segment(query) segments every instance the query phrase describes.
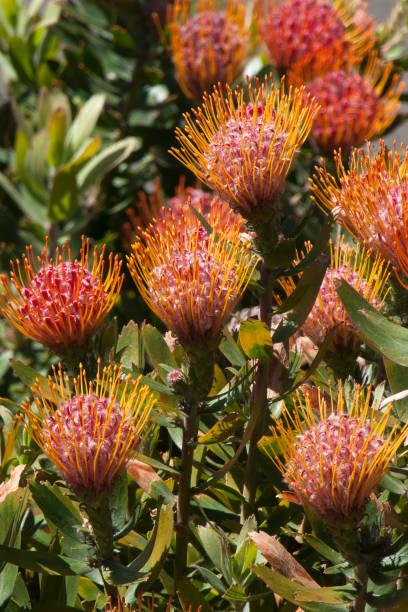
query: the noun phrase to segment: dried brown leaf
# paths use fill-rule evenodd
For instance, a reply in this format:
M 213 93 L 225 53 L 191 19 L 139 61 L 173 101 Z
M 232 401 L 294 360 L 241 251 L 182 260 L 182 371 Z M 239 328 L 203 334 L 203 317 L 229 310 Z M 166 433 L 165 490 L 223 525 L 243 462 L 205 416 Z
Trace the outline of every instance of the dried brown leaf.
M 311 588 L 321 588 L 307 572 L 274 536 L 270 536 L 264 532 L 251 531 L 247 534 L 252 539 L 259 550 L 271 565 L 273 569 L 287 578 L 296 580 L 306 587 Z

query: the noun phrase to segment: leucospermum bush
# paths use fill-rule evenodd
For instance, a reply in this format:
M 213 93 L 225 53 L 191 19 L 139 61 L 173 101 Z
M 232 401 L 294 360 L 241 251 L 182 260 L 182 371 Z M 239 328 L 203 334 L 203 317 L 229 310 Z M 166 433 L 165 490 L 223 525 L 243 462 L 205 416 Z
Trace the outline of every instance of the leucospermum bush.
M 175 76 L 185 95 L 199 101 L 203 93 L 219 82 L 231 82 L 239 75 L 250 48 L 250 34 L 246 16 L 246 6 L 237 0 L 228 0 L 222 3 L 217 0 L 204 0 L 194 3 L 189 0 L 178 0 L 169 8 L 166 24 L 170 34 L 170 52 L 176 71 Z
M 0 106 L 0 422 L 0 607 L 2 611 L 247 612 L 332 609 L 362 611 L 404 608 L 407 603 L 407 410 L 407 295 L 406 144 L 393 146 L 387 130 L 404 123 L 401 71 L 408 62 L 403 49 L 405 2 L 398 2 L 387 23 L 377 26 L 368 6 L 358 0 L 162 1 L 53 3 L 4 3 L 0 26 L 5 96 Z M 187 97 L 197 106 L 186 114 Z M 383 136 L 379 144 L 366 139 Z
M 365 4 L 359 1 L 349 0 L 336 0 L 332 2 L 324 0 L 260 0 L 258 24 L 261 36 L 267 47 L 273 64 L 283 73 L 291 69 L 296 71 L 300 62 L 311 78 L 337 64 L 343 58 L 352 55 L 359 58 L 373 46 L 375 41 L 375 22 L 365 11 Z M 326 58 L 326 67 L 321 61 L 317 69 L 319 57 L 322 53 Z
M 28 247 L 22 257 L 22 266 L 19 260 L 12 262 L 10 280 L 3 274 L 1 279 L 5 293 L 0 296 L 1 314 L 15 327 L 30 338 L 39 342 L 52 351 L 62 356 L 67 356 L 72 352 L 79 351 L 108 314 L 119 294 L 124 276 L 120 273 L 121 262 L 111 254 L 109 258 L 109 266 L 105 277 L 104 247 L 101 253 L 95 248 L 93 254 L 92 267 L 90 263 L 90 248 L 89 241 L 82 240 L 81 259 L 72 261 L 68 242 L 61 248 L 56 250 L 55 258 L 49 256 L 47 242 L 36 263 L 32 247 Z
M 342 389 L 340 384 L 337 397 L 330 396 L 329 400 L 319 394 L 317 407 L 314 406 L 306 390 L 304 400 L 299 393 L 295 399 L 294 414 L 285 409 L 283 419 L 276 420 L 271 429 L 272 439 L 276 442 L 278 453 L 268 450 L 268 441 L 264 441 L 264 447 L 301 503 L 308 505 L 323 519 L 328 527 L 350 520 L 362 520 L 362 510 L 380 481 L 406 436 L 406 426 L 396 435 L 397 424 L 389 428 L 391 403 L 382 414 L 376 414 L 370 404 L 370 393 L 358 388 L 354 390 L 351 406 L 347 410 Z

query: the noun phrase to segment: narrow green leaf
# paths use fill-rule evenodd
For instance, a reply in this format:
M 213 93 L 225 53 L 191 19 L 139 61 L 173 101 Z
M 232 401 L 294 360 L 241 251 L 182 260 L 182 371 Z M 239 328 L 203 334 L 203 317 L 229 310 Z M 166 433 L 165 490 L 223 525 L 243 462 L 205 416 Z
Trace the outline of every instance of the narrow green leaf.
M 222 544 L 221 537 L 212 527 L 199 526 L 197 529 L 200 541 L 206 553 L 213 564 L 217 570 L 222 572 L 222 552 L 221 554 Z
M 77 152 L 79 148 L 83 146 L 85 142 L 91 135 L 99 119 L 105 103 L 105 94 L 96 94 L 91 97 L 82 107 L 73 121 L 67 133 L 66 140 L 66 147 L 68 154 L 68 159 Z
M 388 320 L 388 319 L 376 311 L 372 305 L 368 302 L 353 288 L 346 281 L 342 280 L 337 290 L 337 292 L 349 316 L 362 333 L 368 344 L 378 351 L 388 359 L 403 366 L 408 366 L 408 329 Z
M 81 170 L 91 157 L 97 154 L 100 148 L 101 144 L 101 139 L 98 135 L 84 145 L 71 160 L 63 167 L 67 170 L 73 170 L 76 174 Z
M 218 576 L 213 572 L 203 566 L 195 565 L 195 569 L 199 572 L 206 583 L 208 582 L 211 586 L 214 589 L 221 595 L 225 595 L 226 588 Z
M 0 173 L 0 186 L 14 202 L 19 209 L 30 219 L 35 222 L 44 225 L 47 219 L 46 208 L 37 201 L 31 198 L 27 198 L 17 190 L 8 178 L 2 173 Z
M 55 168 L 59 166 L 63 158 L 64 146 L 64 142 L 67 126 L 67 117 L 63 108 L 58 108 L 51 114 L 49 125 L 49 145 L 47 157 L 48 163 Z
M 283 342 L 299 330 L 305 321 L 315 302 L 329 262 L 329 256 L 322 255 L 316 259 L 302 275 L 298 284 L 295 290 L 288 298 L 278 310 L 278 312 L 288 312 L 287 316 L 279 325 L 272 338 L 273 342 Z
M 77 560 L 61 555 L 45 552 L 22 550 L 0 545 L 0 560 L 5 562 L 12 563 L 30 570 L 38 572 L 44 572 L 65 575 L 86 575 L 91 572 L 91 568 L 86 564 Z
M 246 364 L 246 360 L 245 356 L 238 346 L 230 333 L 224 328 L 224 336 L 221 342 L 220 346 L 220 350 L 233 366 L 240 368 Z
M 237 412 L 233 412 L 227 415 L 226 415 L 220 420 L 215 423 L 206 433 L 199 436 L 198 441 L 199 444 L 211 444 L 223 442 L 229 438 L 235 433 L 242 422 L 242 418 Z
M 272 342 L 271 333 L 263 321 L 253 319 L 249 319 L 241 323 L 239 331 L 239 342 L 247 357 L 251 359 L 257 359 L 264 361 L 270 359 L 272 352 Z
M 81 170 L 78 175 L 78 186 L 81 192 L 86 190 L 105 175 L 108 171 L 122 162 L 132 153 L 139 148 L 140 144 L 136 138 L 132 137 L 128 137 L 112 145 L 105 148 L 88 162 Z
M 323 587 L 314 589 L 305 587 L 295 580 L 291 580 L 269 567 L 257 565 L 252 568 L 252 572 L 264 581 L 270 589 L 288 601 L 296 605 L 300 603 L 302 608 L 306 611 L 337 612 L 345 612 L 349 607 L 342 602 L 349 602 L 353 600 L 353 591 L 347 587 Z
M 384 357 L 383 360 L 388 380 L 392 393 L 395 394 L 408 389 L 408 367 L 402 366 Z M 408 417 L 408 397 L 402 399 L 395 401 L 394 405 L 397 409 L 400 416 L 405 423 Z

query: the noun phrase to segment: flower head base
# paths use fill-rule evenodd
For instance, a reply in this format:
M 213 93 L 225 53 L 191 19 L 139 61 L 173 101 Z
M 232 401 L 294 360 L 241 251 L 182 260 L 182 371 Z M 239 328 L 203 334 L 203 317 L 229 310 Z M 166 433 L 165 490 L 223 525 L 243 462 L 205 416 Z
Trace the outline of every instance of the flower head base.
M 195 5 L 195 14 L 191 15 L 192 0 L 175 0 L 174 5 L 170 8 L 167 23 L 170 34 L 171 55 L 176 69 L 176 78 L 185 95 L 189 98 L 199 100 L 204 92 L 219 82 L 232 82 L 239 73 L 249 50 L 249 35 L 246 25 L 246 10 L 245 5 L 237 0 L 231 0 L 221 3 L 216 0 L 199 0 Z
M 185 114 L 186 124 L 185 133 L 178 129 L 175 134 L 181 145 L 180 149 L 172 148 L 171 153 L 184 164 L 202 181 L 206 183 L 236 210 L 249 220 L 255 216 L 272 215 L 276 214 L 276 202 L 279 197 L 292 162 L 295 155 L 307 137 L 318 108 L 317 104 L 304 95 L 304 89 L 291 89 L 285 94 L 283 83 L 281 90 L 276 90 L 271 82 L 270 90 L 267 77 L 262 85 L 257 81 L 254 88 L 250 83 L 248 87 L 250 103 L 244 102 L 244 91 L 238 87 L 234 93 L 227 85 L 225 98 L 221 86 L 210 95 L 205 95 L 202 107 L 194 111 L 195 121 L 189 114 Z
M 54 370 L 54 380 L 49 376 L 49 386 L 46 390 L 38 381 L 32 389 L 36 409 L 31 408 L 31 402 L 28 398 L 22 406 L 26 419 L 21 416 L 24 426 L 42 450 L 60 471 L 69 486 L 81 500 L 91 500 L 108 491 L 123 472 L 127 460 L 131 452 L 139 448 L 155 401 L 146 386 L 140 387 L 140 378 L 133 382 L 129 376 L 123 380 L 121 368 L 109 366 L 101 372 L 98 365 L 98 372 L 95 384 L 87 381 L 86 374 L 81 366 L 79 376 L 74 380 L 75 396 L 71 393 L 68 377 L 63 378 L 61 366 L 58 371 Z
M 369 57 L 364 71 L 361 75 L 349 65 L 327 73 L 315 78 L 306 85 L 306 91 L 310 93 L 321 106 L 313 124 L 310 136 L 322 152 L 331 153 L 337 148 L 341 148 L 346 155 L 353 146 L 358 146 L 366 140 L 382 134 L 395 118 L 400 107 L 399 99 L 403 86 L 396 74 L 391 83 L 387 86 L 393 67 L 392 63 L 382 63 L 373 52 Z M 297 77 L 297 78 L 303 83 L 303 77 Z M 324 65 L 324 55 L 320 58 Z
M 336 328 L 330 353 L 337 353 L 343 360 L 345 355 L 353 353 L 353 348 L 359 345 L 359 341 L 353 332 L 354 326 L 347 314 L 337 293 L 336 289 L 339 283 L 343 278 L 349 284 L 378 310 L 380 310 L 386 295 L 385 286 L 388 279 L 387 265 L 378 254 L 373 262 L 365 249 L 356 250 L 344 242 L 344 238 L 340 237 L 335 245 L 331 242 L 331 265 L 326 272 L 315 303 L 305 322 L 302 327 L 303 332 L 318 346 L 322 344 L 329 330 Z M 279 281 L 287 296 L 295 290 L 295 284 L 292 277 Z M 310 251 L 311 245 L 307 242 L 305 250 Z
M 80 261 L 72 261 L 68 242 L 62 247 L 61 251 L 57 248 L 55 259 L 48 258 L 47 243 L 36 264 L 32 247 L 27 247 L 26 252 L 22 257 L 22 266 L 19 260 L 12 262 L 11 284 L 5 275 L 0 276 L 6 293 L 0 296 L 0 310 L 4 317 L 16 328 L 31 339 L 41 343 L 52 351 L 62 355 L 83 346 L 111 309 L 119 293 L 124 278 L 120 273 L 121 263 L 110 254 L 107 276 L 103 280 L 105 264 L 104 259 L 105 246 L 99 254 L 96 246 L 93 255 L 93 264 L 90 268 L 89 243 L 83 239 Z
M 329 402 L 319 393 L 318 415 L 308 395 L 303 399 L 299 393 L 294 398 L 295 409 L 293 413 L 286 407 L 280 420 L 276 420 L 271 428 L 272 437 L 280 452 L 279 456 L 275 454 L 265 438 L 261 444 L 301 502 L 310 506 L 325 521 L 335 521 L 354 517 L 361 518 L 361 513 L 370 495 L 378 485 L 390 462 L 407 435 L 408 425 L 404 426 L 398 433 L 398 422 L 386 433 L 392 405 L 380 414 L 370 404 L 370 393 L 356 388 L 349 411 L 347 407 L 340 384 L 336 405 L 332 394 Z
M 370 146 L 367 154 L 362 150 L 354 150 L 347 172 L 344 167 L 340 152 L 336 152 L 335 158 L 339 183 L 329 174 L 324 166 L 317 169 L 317 173 L 311 182 L 311 188 L 316 202 L 323 210 L 331 212 L 335 217 L 360 243 L 379 254 L 393 265 L 401 283 L 405 286 L 405 282 L 401 277 L 401 271 L 408 275 L 408 148 L 403 154 L 403 146 L 397 149 L 395 143 L 393 151 L 387 151 L 384 142 L 380 140 L 380 152 L 374 156 Z
M 245 231 L 244 222 L 240 216 L 229 210 L 229 205 L 213 194 L 196 187 L 185 187 L 185 180 L 181 179 L 176 190 L 176 194 L 166 203 L 160 191 L 160 182 L 156 183 L 155 193 L 148 198 L 142 191 L 139 195 L 140 199 L 137 205 L 138 216 L 133 209 L 127 209 L 127 213 L 132 224 L 134 231 L 127 227 L 126 232 L 128 238 L 133 242 L 140 231 L 151 225 L 155 227 L 158 232 L 163 230 L 164 218 L 168 215 L 170 210 L 175 219 L 179 220 L 183 216 L 188 217 L 195 214 L 191 211 L 190 205 L 198 211 L 211 224 L 216 223 L 216 230 L 222 230 L 240 220 L 243 232 Z
M 178 338 L 185 348 L 204 347 L 217 341 L 222 328 L 246 288 L 257 261 L 257 256 L 251 255 L 249 243 L 242 240 L 240 235 L 241 225 L 239 221 L 231 224 L 226 231 L 207 233 L 193 214 L 183 214 L 177 220 L 171 212 L 163 218 L 163 226 L 160 233 L 153 227 L 142 233 L 132 247 L 134 253 L 127 259 L 131 274 L 144 300 Z M 212 227 L 217 228 L 217 221 L 213 220 Z
M 307 71 L 308 79 L 331 69 L 346 56 L 353 55 L 356 61 L 373 46 L 375 40 L 374 33 L 375 22 L 364 12 L 365 4 L 358 0 L 335 0 L 331 3 L 324 0 L 273 0 L 268 2 L 269 11 L 261 10 L 259 16 L 259 29 L 270 53 L 272 61 L 279 71 L 285 72 L 290 69 L 297 71 L 299 62 L 303 71 Z M 326 66 L 322 63 L 316 64 L 316 58 L 322 54 L 326 57 Z

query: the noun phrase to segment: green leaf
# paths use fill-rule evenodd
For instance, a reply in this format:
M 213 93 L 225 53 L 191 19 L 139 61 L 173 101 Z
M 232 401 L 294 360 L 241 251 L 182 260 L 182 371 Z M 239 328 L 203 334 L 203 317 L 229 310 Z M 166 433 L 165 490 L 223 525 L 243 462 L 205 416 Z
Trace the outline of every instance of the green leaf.
M 100 148 L 101 144 L 101 138 L 98 136 L 96 136 L 82 147 L 72 159 L 72 160 L 65 165 L 64 169 L 69 170 L 73 170 L 76 174 L 81 170 L 91 157 L 97 154 Z
M 376 311 L 372 305 L 368 302 L 353 288 L 346 281 L 342 280 L 337 290 L 337 292 L 349 316 L 361 332 L 368 344 L 378 351 L 388 359 L 403 366 L 408 366 L 408 329 L 390 321 L 385 317 Z
M 111 29 L 111 32 L 113 36 L 113 41 L 115 45 L 119 46 L 128 50 L 134 51 L 136 48 L 135 39 L 122 27 L 118 25 L 114 25 Z
M 133 137 L 128 137 L 112 145 L 105 148 L 95 156 L 83 167 L 78 175 L 78 186 L 81 191 L 85 190 L 92 186 L 95 182 L 102 178 L 108 171 L 122 162 L 132 153 L 140 147 L 139 141 Z
M 242 422 L 242 418 L 237 412 L 233 412 L 224 416 L 222 419 L 218 421 L 203 435 L 199 436 L 198 441 L 199 444 L 211 444 L 223 442 L 232 436 L 236 431 Z
M 26 152 L 24 160 L 24 172 L 21 177 L 25 186 L 35 199 L 41 202 L 46 199 L 46 193 L 48 178 L 47 153 L 49 145 L 49 135 L 48 131 L 44 129 L 35 134 L 30 141 L 30 145 Z
M 120 532 L 125 524 L 126 520 L 128 501 L 128 482 L 126 473 L 123 473 L 120 479 L 116 483 L 112 491 L 110 498 L 110 506 L 111 510 L 113 527 L 115 532 Z
M 247 598 L 246 594 L 243 588 L 238 584 L 233 584 L 224 594 L 224 598 L 230 601 L 245 602 Z
M 47 219 L 46 208 L 33 199 L 25 198 L 23 194 L 18 191 L 7 177 L 2 173 L 0 173 L 0 186 L 14 202 L 19 209 L 30 219 L 35 222 L 44 225 Z
M 103 568 L 103 573 L 106 579 L 117 586 L 143 580 L 148 576 L 150 581 L 156 578 L 163 564 L 170 546 L 173 535 L 173 525 L 174 523 L 172 506 L 164 506 L 160 510 L 153 533 L 148 543 L 145 548 L 128 566 L 124 566 L 113 560 L 109 560 Z
M 0 506 L 0 542 L 4 544 L 10 544 L 19 549 L 21 542 L 21 534 L 18 530 L 18 525 L 20 521 L 21 513 L 20 502 L 22 495 L 21 489 L 9 493 Z M 18 572 L 18 566 L 7 563 L 0 569 L 0 606 L 3 606 L 11 596 L 14 590 L 14 587 Z
M 88 575 L 92 570 L 88 565 L 76 559 L 70 558 L 62 555 L 58 555 L 50 552 L 22 550 L 0 545 L 0 561 L 11 563 L 36 572 L 45 572 L 53 574 L 65 575 Z
M 195 565 L 195 569 L 201 574 L 204 579 L 204 581 L 209 583 L 213 589 L 214 589 L 221 595 L 225 595 L 226 588 L 220 579 L 215 573 L 203 566 Z
M 241 323 L 239 330 L 239 342 L 247 357 L 251 359 L 257 359 L 264 361 L 270 359 L 272 352 L 272 340 L 270 331 L 264 322 L 254 319 L 250 319 Z
M 384 357 L 383 360 L 388 380 L 392 393 L 396 394 L 407 389 L 408 387 L 408 368 L 400 365 Z M 408 397 L 395 401 L 394 404 L 398 411 L 399 415 L 405 423 L 408 417 Z
M 246 360 L 245 356 L 238 346 L 230 333 L 229 333 L 225 327 L 224 332 L 224 336 L 220 344 L 220 350 L 233 366 L 240 368 L 246 364 Z
M 202 526 L 198 526 L 198 533 L 200 542 L 209 558 L 217 570 L 221 572 L 223 571 L 222 544 L 222 539 L 220 535 L 213 528 L 209 527 Z
M 64 221 L 73 215 L 78 204 L 78 190 L 75 170 L 65 167 L 57 171 L 55 176 L 49 197 L 48 212 L 50 219 L 58 221 Z
M 17 36 L 12 36 L 8 38 L 9 55 L 15 69 L 18 74 L 25 82 L 28 81 L 32 83 L 34 80 L 34 73 L 31 61 L 32 53 L 29 46 L 26 41 L 23 40 Z
M 49 400 L 53 399 L 48 379 L 38 373 L 32 368 L 26 365 L 22 362 L 17 360 L 10 360 L 10 364 L 15 373 L 21 380 L 24 384 L 30 387 L 34 386 L 37 379 L 38 379 L 41 392 L 44 397 Z
M 137 323 L 132 320 L 123 327 L 119 336 L 116 348 L 116 354 L 121 352 L 120 359 L 120 363 L 127 369 L 132 370 L 134 366 L 141 372 L 144 368 L 144 362 L 143 339 L 141 332 Z
M 30 482 L 30 490 L 34 500 L 42 511 L 46 520 L 60 530 L 64 537 L 64 553 L 70 557 L 82 559 L 91 554 L 91 549 L 86 545 L 82 541 L 80 533 L 82 522 L 81 516 L 75 512 L 74 508 L 67 496 L 63 494 L 59 487 L 48 484 L 42 484 L 35 481 Z
M 322 282 L 328 265 L 330 261 L 328 256 L 322 255 L 315 260 L 307 270 L 303 273 L 295 290 L 282 305 L 277 312 L 288 312 L 287 316 L 279 325 L 272 338 L 273 342 L 282 342 L 286 340 L 301 328 L 313 306 L 315 302 Z
M 166 382 L 167 377 L 167 373 L 166 369 L 161 367 L 161 364 L 165 364 L 174 369 L 178 368 L 176 361 L 162 335 L 154 326 L 148 324 L 143 327 L 143 338 L 146 351 L 153 366 L 163 382 Z
M 191 582 L 186 578 L 182 577 L 178 584 L 178 590 L 180 598 L 184 606 L 188 607 L 189 606 L 201 607 L 201 612 L 214 612 L 214 608 L 207 602 L 201 594 Z
M 292 238 L 290 239 L 285 239 L 280 241 L 275 248 L 271 254 L 268 258 L 268 264 L 271 268 L 275 268 L 286 267 L 290 266 L 296 256 L 296 240 Z
M 96 94 L 91 97 L 82 107 L 73 121 L 67 133 L 66 140 L 66 147 L 68 154 L 68 159 L 77 152 L 79 148 L 83 146 L 92 133 L 97 123 L 105 103 L 105 94 Z
M 62 160 L 64 151 L 64 142 L 67 126 L 67 117 L 63 108 L 58 108 L 52 113 L 49 124 L 49 145 L 47 157 L 48 163 L 55 168 L 59 166 Z
M 348 610 L 348 606 L 343 604 L 354 599 L 351 587 L 322 587 L 314 589 L 305 587 L 295 580 L 291 580 L 279 573 L 268 567 L 257 565 L 252 568 L 252 572 L 267 584 L 268 587 L 288 601 L 296 605 L 300 603 L 302 608 L 306 611 L 337 612 Z

